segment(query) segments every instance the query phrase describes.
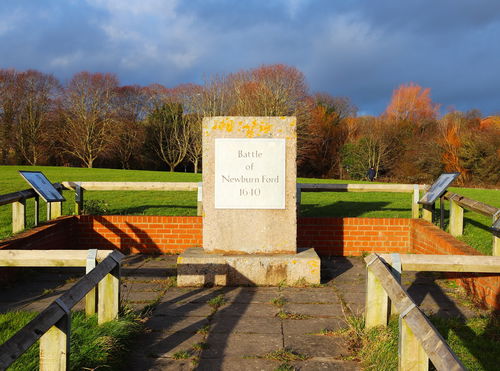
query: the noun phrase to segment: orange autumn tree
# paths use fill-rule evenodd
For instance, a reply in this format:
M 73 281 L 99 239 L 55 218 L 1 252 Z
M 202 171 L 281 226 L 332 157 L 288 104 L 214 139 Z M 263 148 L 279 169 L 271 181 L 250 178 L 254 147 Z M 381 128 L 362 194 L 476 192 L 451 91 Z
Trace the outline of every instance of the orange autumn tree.
M 414 83 L 400 85 L 393 93 L 391 100 L 385 112 L 388 118 L 397 122 L 406 122 L 415 124 L 419 126 L 427 122 L 436 120 L 439 109 L 439 105 L 433 103 L 430 97 L 430 88 L 425 88 L 425 89 Z
M 461 112 L 450 112 L 443 117 L 440 121 L 440 136 L 438 141 L 441 146 L 443 151 L 442 156 L 442 164 L 443 162 L 445 172 L 460 172 L 461 174 L 459 181 L 464 182 L 468 177 L 467 172 L 460 163 L 460 151 L 462 144 L 462 131 L 466 124 L 465 118 Z

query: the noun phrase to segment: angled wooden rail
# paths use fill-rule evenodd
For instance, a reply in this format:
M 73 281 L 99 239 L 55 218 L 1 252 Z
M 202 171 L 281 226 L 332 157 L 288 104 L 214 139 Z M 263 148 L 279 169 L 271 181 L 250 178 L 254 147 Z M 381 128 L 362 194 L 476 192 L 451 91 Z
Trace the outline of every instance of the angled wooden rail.
M 449 231 L 452 236 L 459 236 L 463 235 L 464 217 L 464 209 L 466 209 L 485 216 L 492 218 L 492 224 L 500 217 L 500 208 L 495 207 L 452 192 L 446 192 L 444 198 L 450 201 L 450 208 Z M 500 236 L 493 231 L 492 233 L 493 237 L 493 244 L 492 255 L 496 256 L 500 256 Z
M 389 267 L 378 254 L 371 254 L 365 258 L 368 273 L 367 284 L 367 292 L 365 322 L 367 329 L 378 325 L 387 326 L 388 297 L 400 315 L 399 320 L 399 370 L 428 370 L 429 358 L 437 370 L 447 371 L 452 370 L 466 370 L 462 363 L 449 347 L 447 343 L 409 296 Z
M 70 311 L 85 295 L 97 285 L 99 286 L 99 303 L 98 322 L 103 323 L 114 319 L 118 316 L 119 296 L 119 273 L 120 263 L 124 255 L 117 251 L 113 251 L 98 265 L 76 283 L 73 287 L 58 298 L 36 317 L 4 343 L 0 347 L 0 369 L 5 369 L 40 338 L 40 370 L 68 370 L 69 352 Z

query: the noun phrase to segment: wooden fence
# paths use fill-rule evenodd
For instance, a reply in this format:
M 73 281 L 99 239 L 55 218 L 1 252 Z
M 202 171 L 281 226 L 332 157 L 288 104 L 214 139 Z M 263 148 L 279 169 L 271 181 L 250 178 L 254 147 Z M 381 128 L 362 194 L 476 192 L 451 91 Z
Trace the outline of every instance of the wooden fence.
M 419 218 L 419 206 L 418 202 L 419 200 L 420 190 L 426 190 L 426 185 L 410 184 L 371 184 L 373 183 L 365 184 L 323 184 L 301 183 L 297 183 L 297 209 L 298 211 L 301 200 L 301 193 L 304 192 L 381 192 L 412 193 L 413 195 L 411 203 L 412 218 Z
M 455 193 L 447 192 L 444 196 L 445 199 L 449 200 L 450 204 L 450 208 L 449 231 L 452 236 L 461 236 L 463 233 L 463 227 L 464 209 L 466 209 L 492 218 L 493 224 L 500 215 L 500 209 Z M 493 243 L 492 256 L 500 256 L 500 237 L 497 232 L 493 232 Z
M 0 369 L 5 369 L 10 365 L 40 338 L 40 370 L 69 370 L 70 340 L 70 317 L 71 309 L 84 297 L 97 287 L 98 322 L 103 323 L 117 318 L 119 307 L 119 289 L 120 263 L 124 255 L 117 251 L 100 251 L 93 257 L 98 259 L 106 257 L 72 287 L 51 304 L 36 317 L 8 340 L 0 346 Z M 4 250 L 2 257 L 0 261 L 5 264 L 21 266 L 62 266 L 58 263 L 63 263 L 67 266 L 87 266 L 88 252 L 86 257 L 81 255 L 82 251 L 72 251 L 58 250 L 56 259 L 53 251 L 37 251 L 37 256 L 30 257 L 25 252 Z
M 3 195 L 0 195 L 0 206 L 8 204 L 12 204 L 12 232 L 17 233 L 23 231 L 26 227 L 26 199 L 34 198 L 35 203 L 34 212 L 34 221 L 35 226 L 39 226 L 39 216 L 40 204 L 38 195 L 32 188 Z M 62 215 L 62 203 L 60 202 L 47 203 L 47 220 L 54 219 Z M 64 187 L 58 183 L 53 183 L 54 186 L 60 193 Z
M 401 286 L 399 274 L 401 270 L 452 271 L 468 272 L 472 270 L 475 271 L 500 272 L 500 257 L 470 256 L 414 255 L 382 255 L 372 254 L 365 258 L 367 265 L 367 290 L 365 316 L 365 328 L 387 325 L 390 309 L 390 301 L 399 317 L 399 370 L 429 370 L 429 358 L 438 371 L 465 370 L 465 367 L 449 347 L 447 343 Z M 392 263 L 392 267 L 387 264 L 386 259 Z
M 113 250 L 103 250 L 91 249 L 87 250 L 19 250 L 0 250 L 0 266 L 17 267 L 85 267 L 87 274 L 100 262 L 110 255 Z M 85 309 L 87 316 L 96 313 L 97 305 L 97 290 L 93 289 L 85 296 L 86 302 Z M 100 312 L 99 317 L 106 316 Z
M 54 183 L 54 185 L 60 192 L 64 189 L 75 191 L 75 213 L 79 214 L 83 211 L 84 191 L 197 191 L 197 215 L 202 216 L 202 183 L 190 182 L 62 182 L 62 184 Z M 411 204 L 412 218 L 420 218 L 419 204 L 420 192 L 427 189 L 427 185 L 407 184 L 327 184 L 297 183 L 297 210 L 300 210 L 301 192 L 387 192 L 412 193 Z M 450 232 L 454 237 L 463 234 L 463 208 L 494 218 L 500 217 L 500 209 L 465 197 L 448 191 L 442 198 L 450 201 Z M 0 196 L 0 206 L 12 203 L 12 228 L 13 234 L 22 231 L 26 224 L 26 199 L 35 198 L 35 227 L 39 223 L 39 198 L 33 189 L 29 189 Z M 61 202 L 48 204 L 47 211 L 47 219 L 55 218 L 61 215 Z M 493 255 L 500 256 L 500 237 L 493 232 Z M 422 209 L 422 218 L 432 223 L 432 207 L 425 205 Z

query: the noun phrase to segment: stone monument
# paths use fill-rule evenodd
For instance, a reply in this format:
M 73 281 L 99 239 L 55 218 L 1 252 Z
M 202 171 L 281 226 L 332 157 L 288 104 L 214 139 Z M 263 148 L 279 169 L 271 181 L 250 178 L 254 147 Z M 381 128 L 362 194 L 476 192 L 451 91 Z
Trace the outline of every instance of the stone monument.
M 190 248 L 178 258 L 178 286 L 223 285 L 274 285 L 284 282 L 291 285 L 297 282 L 316 284 L 320 282 L 320 260 L 313 248 L 297 254 L 296 241 L 297 230 L 296 215 L 296 119 L 292 117 L 212 117 L 203 119 L 203 248 Z

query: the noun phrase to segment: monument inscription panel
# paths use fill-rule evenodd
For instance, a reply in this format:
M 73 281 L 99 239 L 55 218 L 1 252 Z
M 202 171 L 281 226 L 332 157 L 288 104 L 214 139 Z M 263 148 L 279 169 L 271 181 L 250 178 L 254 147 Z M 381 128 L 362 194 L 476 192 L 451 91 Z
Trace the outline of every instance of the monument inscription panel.
M 285 209 L 285 139 L 269 139 L 263 138 L 259 139 L 215 138 L 215 209 Z

